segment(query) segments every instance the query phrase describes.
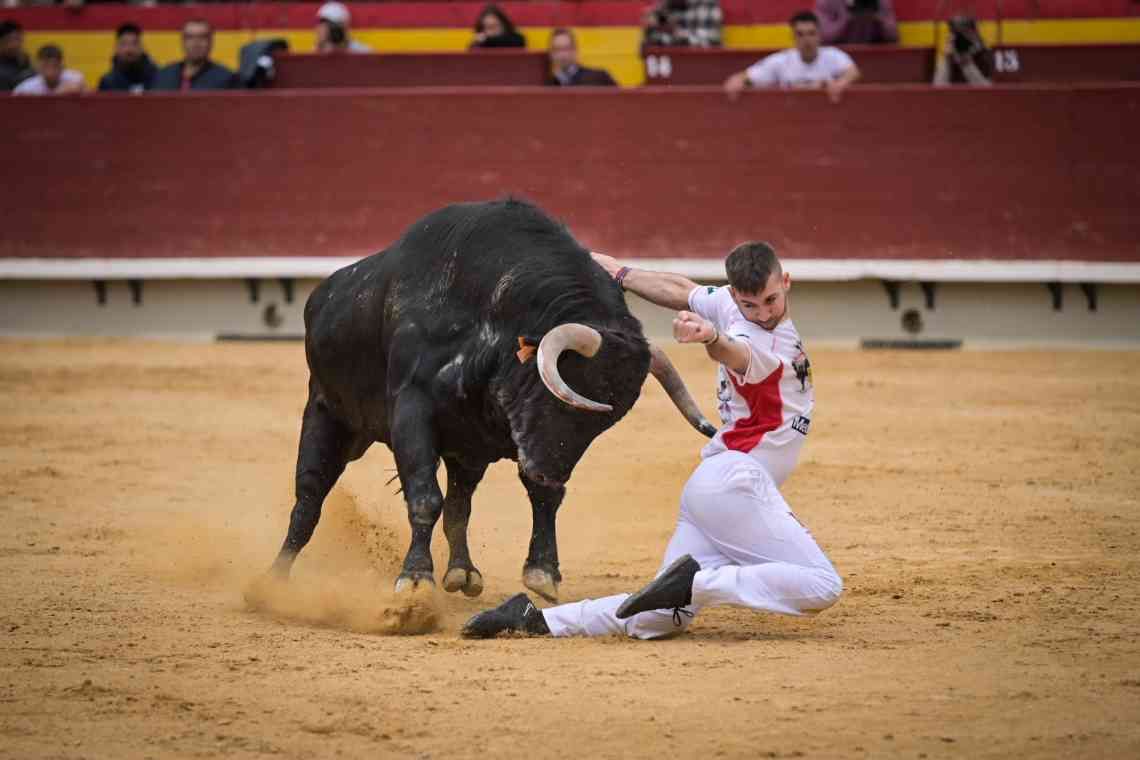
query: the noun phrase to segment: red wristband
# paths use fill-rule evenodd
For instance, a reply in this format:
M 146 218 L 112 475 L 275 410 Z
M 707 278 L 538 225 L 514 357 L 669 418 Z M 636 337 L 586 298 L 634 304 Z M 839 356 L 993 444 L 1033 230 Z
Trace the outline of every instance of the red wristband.
M 623 266 L 618 271 L 614 277 L 615 280 L 619 286 L 624 292 L 625 289 L 624 284 L 624 280 L 631 270 L 631 268 L 627 266 Z

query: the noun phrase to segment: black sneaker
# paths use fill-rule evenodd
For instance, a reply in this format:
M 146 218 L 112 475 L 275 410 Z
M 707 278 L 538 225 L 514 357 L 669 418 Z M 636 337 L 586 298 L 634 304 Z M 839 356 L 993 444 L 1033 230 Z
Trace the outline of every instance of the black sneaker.
M 461 632 L 461 636 L 468 638 L 492 638 L 503 632 L 519 632 L 534 635 L 549 635 L 550 631 L 541 612 L 525 593 L 519 593 L 497 607 L 480 612 L 467 621 Z
M 675 618 L 679 618 L 679 612 L 692 603 L 692 586 L 695 575 L 702 568 L 689 554 L 685 554 L 673 563 L 653 581 L 643 588 L 629 596 L 618 608 L 616 615 L 619 619 L 624 619 L 640 612 L 671 609 L 675 611 Z

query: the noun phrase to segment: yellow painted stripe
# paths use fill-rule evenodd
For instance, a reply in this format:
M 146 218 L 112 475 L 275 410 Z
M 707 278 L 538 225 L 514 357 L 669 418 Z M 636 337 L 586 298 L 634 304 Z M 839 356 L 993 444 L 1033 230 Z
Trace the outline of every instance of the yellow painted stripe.
M 1009 44 L 1090 44 L 1140 43 L 1140 18 L 1130 19 L 1081 19 L 1065 21 L 1008 21 L 1003 24 L 1003 43 Z
M 1130 19 L 1087 19 L 1035 21 L 1006 21 L 1001 29 L 1004 44 L 1088 44 L 1140 43 L 1140 18 Z M 607 69 L 623 87 L 643 84 L 643 68 L 638 54 L 641 32 L 638 27 L 593 27 L 577 29 L 583 64 Z M 51 41 L 65 50 L 66 66 L 82 71 L 92 89 L 108 69 L 114 42 L 112 31 L 50 32 L 27 31 L 26 44 L 30 52 Z M 354 29 L 354 37 L 380 51 L 439 52 L 466 50 L 472 37 L 469 29 L 422 28 L 418 29 Z M 257 37 L 284 37 L 295 52 L 312 51 L 316 42 L 312 30 L 265 30 L 249 31 L 219 31 L 215 37 L 214 59 L 236 69 L 239 47 Z M 723 32 L 727 48 L 780 48 L 792 45 L 791 32 L 785 24 L 727 26 Z M 182 51 L 178 31 L 158 31 L 145 33 L 145 46 L 159 66 L 179 59 Z M 909 47 L 930 47 L 935 41 L 934 23 L 926 21 L 900 23 L 900 44 Z M 549 41 L 550 27 L 524 28 L 530 50 L 545 50 Z M 997 25 L 993 22 L 981 23 L 981 32 L 990 44 L 997 43 Z

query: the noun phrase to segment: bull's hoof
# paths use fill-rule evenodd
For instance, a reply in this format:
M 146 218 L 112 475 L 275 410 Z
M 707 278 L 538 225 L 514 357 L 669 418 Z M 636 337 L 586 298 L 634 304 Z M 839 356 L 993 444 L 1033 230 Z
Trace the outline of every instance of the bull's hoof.
M 397 594 L 404 593 L 411 593 L 421 588 L 430 587 L 435 587 L 435 582 L 431 572 L 405 572 L 398 577 L 395 583 L 395 591 Z
M 483 579 L 478 570 L 459 567 L 452 567 L 447 572 L 443 581 L 444 590 L 450 593 L 461 591 L 468 597 L 477 597 L 482 593 L 484 586 Z
M 272 606 L 273 600 L 282 594 L 287 594 L 288 574 L 280 574 L 272 569 L 251 582 L 243 591 L 243 598 L 247 608 L 252 611 L 258 611 L 266 609 Z
M 533 567 L 525 570 L 523 576 L 523 582 L 526 587 L 538 594 L 547 601 L 553 603 L 558 602 L 558 584 L 551 573 L 541 568 Z

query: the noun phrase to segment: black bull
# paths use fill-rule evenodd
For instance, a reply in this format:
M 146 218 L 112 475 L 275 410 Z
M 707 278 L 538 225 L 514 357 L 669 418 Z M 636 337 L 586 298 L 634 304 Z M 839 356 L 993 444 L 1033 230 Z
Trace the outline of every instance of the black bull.
M 534 206 L 511 200 L 448 206 L 419 220 L 390 248 L 334 273 L 314 290 L 305 307 L 306 349 L 310 378 L 296 469 L 296 497 L 287 536 L 273 567 L 283 577 L 316 528 L 324 500 L 349 461 L 359 458 L 373 442 L 385 442 L 393 451 L 411 525 L 412 541 L 395 587 L 398 591 L 434 581 L 430 545 L 433 528 L 442 513 L 450 554 L 443 588 L 473 596 L 482 592 L 483 579 L 470 558 L 466 536 L 472 495 L 490 463 L 507 457 L 515 461 L 532 506 L 533 532 L 522 574 L 525 586 L 554 601 L 561 580 L 554 521 L 572 471 L 592 440 L 630 411 L 651 368 L 690 423 L 707 435 L 712 432 L 665 356 L 649 345 L 616 284 L 567 231 Z M 441 458 L 447 469 L 447 494 L 441 494 L 436 475 Z

